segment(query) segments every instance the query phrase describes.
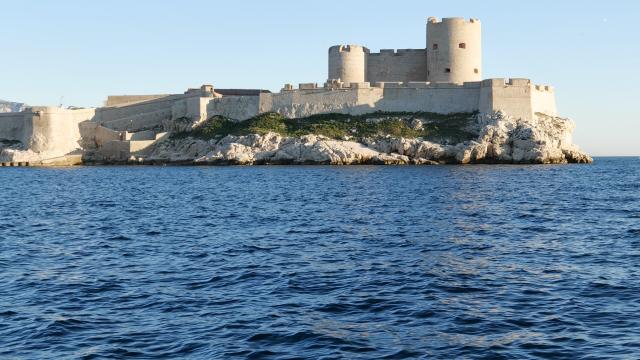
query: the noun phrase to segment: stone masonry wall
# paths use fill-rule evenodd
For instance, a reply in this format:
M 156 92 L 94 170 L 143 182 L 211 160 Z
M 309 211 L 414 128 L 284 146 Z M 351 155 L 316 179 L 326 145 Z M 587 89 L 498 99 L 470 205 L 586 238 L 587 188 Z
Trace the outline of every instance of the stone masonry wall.
M 367 81 L 371 83 L 380 82 L 399 82 L 422 81 L 427 81 L 427 55 L 425 49 L 402 49 L 397 51 L 391 50 L 381 50 L 380 53 L 371 53 L 368 55 L 367 68 Z
M 31 131 L 31 124 L 26 122 L 24 112 L 20 112 L 16 113 L 0 113 L 0 140 L 8 140 L 24 142 L 30 137 Z

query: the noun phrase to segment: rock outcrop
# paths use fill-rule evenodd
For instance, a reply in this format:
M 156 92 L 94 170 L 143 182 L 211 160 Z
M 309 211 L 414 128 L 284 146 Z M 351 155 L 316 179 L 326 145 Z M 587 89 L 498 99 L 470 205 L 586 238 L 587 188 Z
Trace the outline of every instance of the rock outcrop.
M 229 135 L 220 139 L 206 140 L 189 137 L 174 138 L 159 142 L 149 154 L 135 160 L 158 163 L 232 164 L 241 165 L 266 164 L 330 164 L 341 165 L 364 164 L 431 164 L 446 163 L 459 164 L 482 163 L 521 163 L 546 164 L 569 163 L 589 163 L 593 160 L 577 148 L 572 142 L 573 122 L 567 119 L 538 114 L 531 122 L 515 119 L 499 112 L 489 115 L 479 115 L 466 131 L 477 134 L 477 139 L 454 144 L 443 144 L 426 141 L 420 138 L 397 138 L 386 136 L 353 140 L 337 140 L 313 134 L 297 137 L 287 137 L 274 133 L 237 136 Z M 421 127 L 421 123 L 413 120 L 412 126 Z
M 25 108 L 25 104 L 21 103 L 5 101 L 4 100 L 0 100 L 0 113 L 15 112 L 19 112 L 24 110 Z

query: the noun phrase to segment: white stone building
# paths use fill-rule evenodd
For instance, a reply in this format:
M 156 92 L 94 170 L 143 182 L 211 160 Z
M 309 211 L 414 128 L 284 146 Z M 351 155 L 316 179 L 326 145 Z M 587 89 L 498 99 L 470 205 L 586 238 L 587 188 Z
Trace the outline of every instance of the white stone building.
M 534 84 L 528 79 L 482 79 L 482 44 L 481 23 L 478 19 L 447 18 L 440 20 L 432 17 L 427 20 L 426 47 L 421 49 L 382 50 L 374 54 L 361 45 L 341 45 L 330 47 L 328 55 L 328 79 L 321 87 L 316 83 L 286 84 L 279 93 L 257 90 L 218 90 L 209 85 L 187 90 L 184 94 L 166 95 L 128 95 L 110 96 L 102 108 L 75 110 L 51 108 L 30 108 L 21 113 L 0 114 L 0 140 L 18 141 L 34 152 L 45 151 L 52 156 L 68 153 L 75 148 L 96 146 L 113 148 L 125 154 L 135 148 L 148 146 L 161 137 L 164 132 L 175 130 L 175 125 L 185 119 L 193 124 L 219 114 L 240 122 L 265 112 L 277 112 L 289 118 L 299 118 L 322 113 L 342 113 L 358 115 L 375 112 L 424 112 L 441 113 L 476 112 L 488 114 L 501 111 L 512 117 L 531 120 L 537 112 L 556 117 L 555 93 L 551 86 Z

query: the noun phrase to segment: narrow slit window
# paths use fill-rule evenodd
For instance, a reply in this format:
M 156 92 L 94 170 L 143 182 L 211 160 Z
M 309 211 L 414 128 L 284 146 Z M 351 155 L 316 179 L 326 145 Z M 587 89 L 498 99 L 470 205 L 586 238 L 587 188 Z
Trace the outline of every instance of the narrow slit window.
M 451 69 L 449 68 L 445 68 L 445 73 L 451 73 Z
M 433 50 L 438 50 L 438 44 L 433 44 L 432 47 Z
M 466 49 L 466 43 L 459 43 L 459 48 L 462 49 Z

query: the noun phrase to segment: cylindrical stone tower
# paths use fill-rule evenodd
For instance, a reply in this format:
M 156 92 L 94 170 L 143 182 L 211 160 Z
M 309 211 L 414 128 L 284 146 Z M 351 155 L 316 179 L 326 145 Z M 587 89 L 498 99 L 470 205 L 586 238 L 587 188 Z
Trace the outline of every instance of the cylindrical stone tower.
M 329 80 L 335 80 L 339 79 L 345 83 L 357 83 L 366 82 L 366 73 L 367 59 L 369 51 L 366 47 L 355 45 L 337 45 L 339 46 L 334 46 L 329 49 Z
M 440 21 L 431 16 L 427 24 L 427 51 L 428 81 L 433 82 L 459 83 L 482 80 L 482 62 L 481 25 L 479 20 L 475 19 L 466 20 L 462 18 L 445 18 Z

